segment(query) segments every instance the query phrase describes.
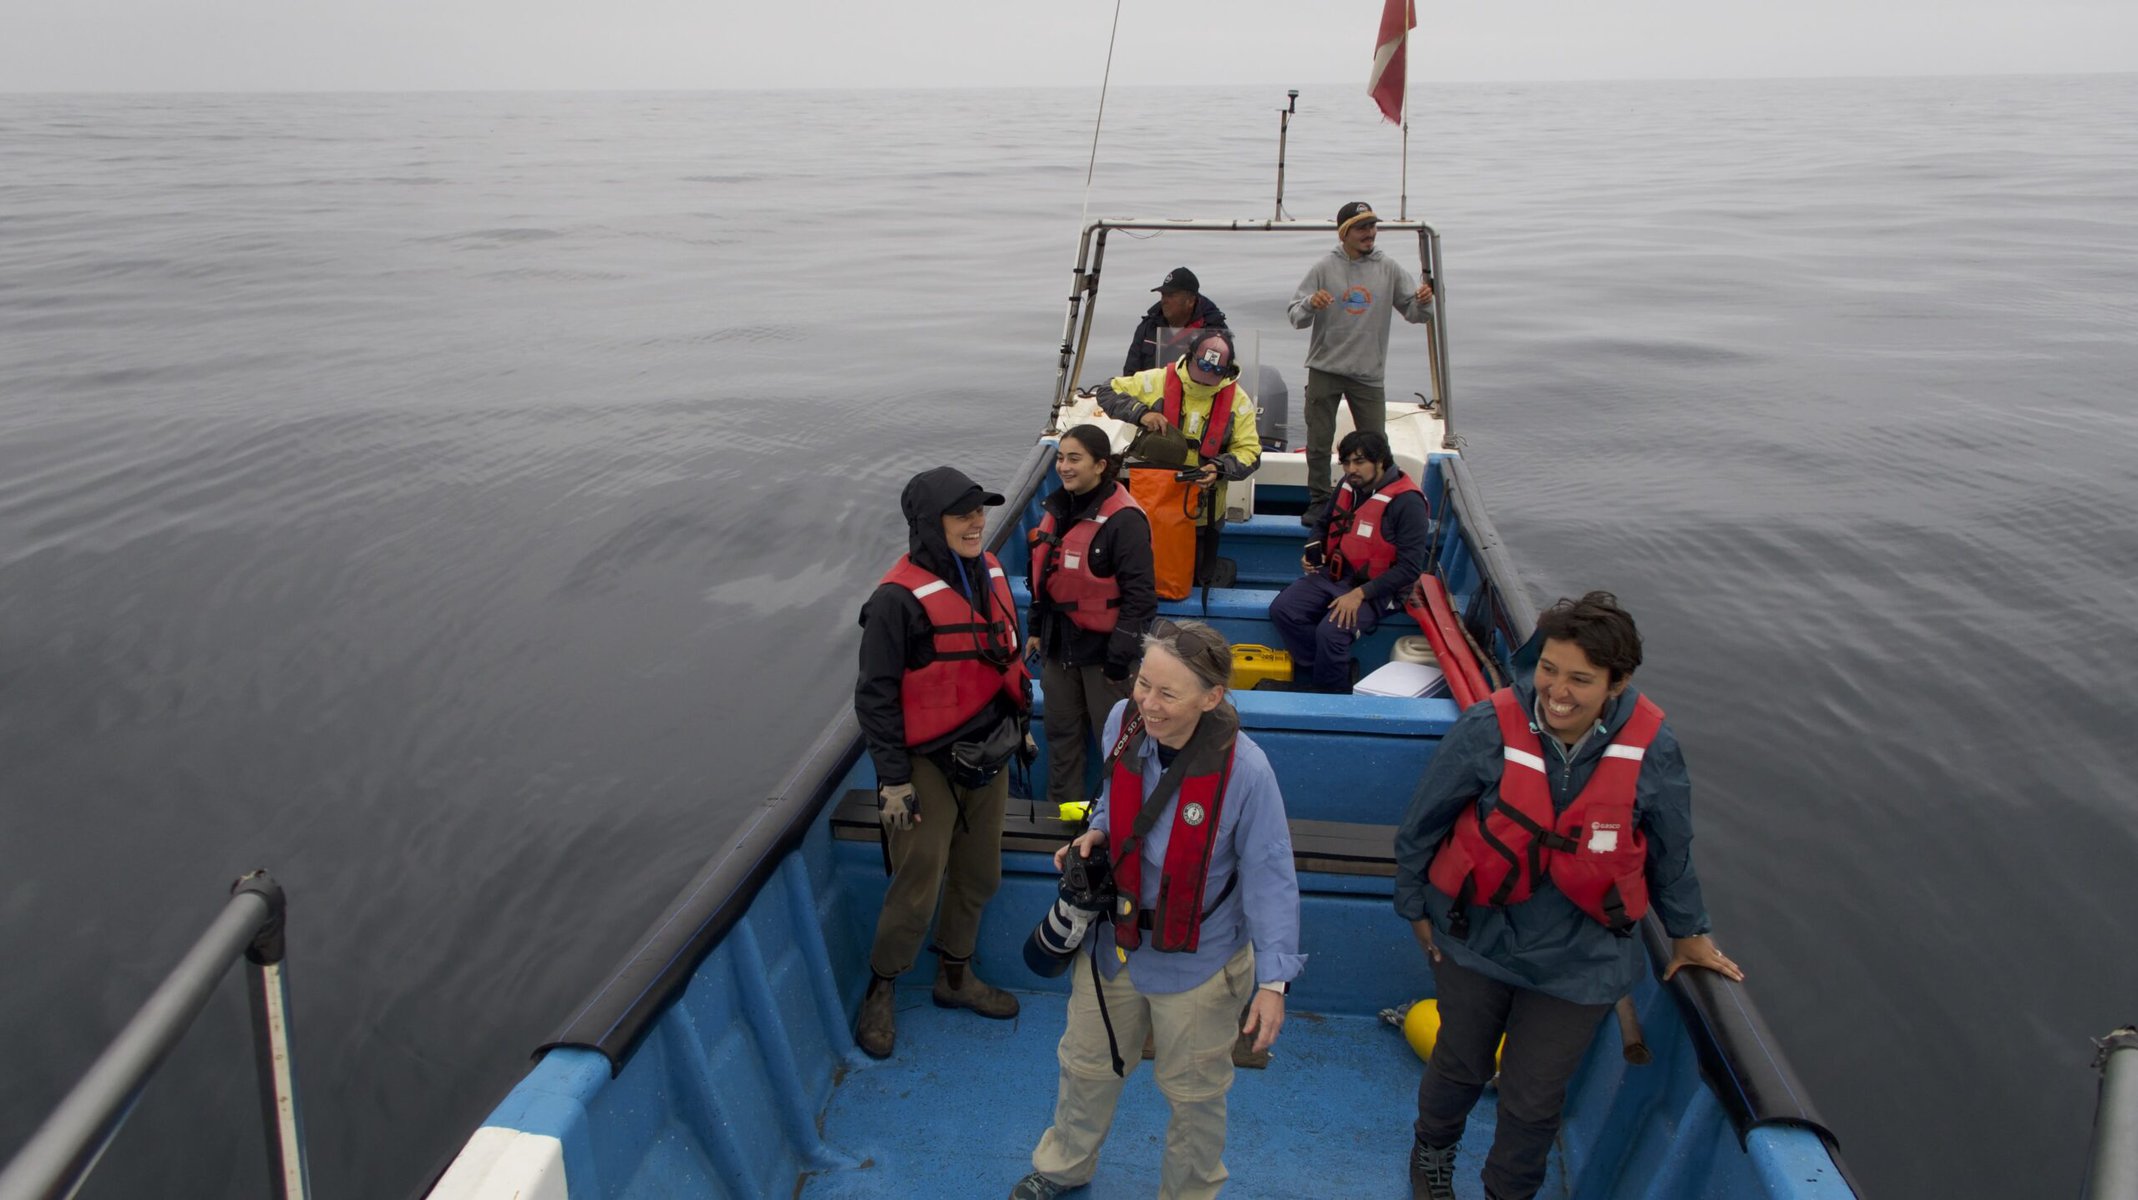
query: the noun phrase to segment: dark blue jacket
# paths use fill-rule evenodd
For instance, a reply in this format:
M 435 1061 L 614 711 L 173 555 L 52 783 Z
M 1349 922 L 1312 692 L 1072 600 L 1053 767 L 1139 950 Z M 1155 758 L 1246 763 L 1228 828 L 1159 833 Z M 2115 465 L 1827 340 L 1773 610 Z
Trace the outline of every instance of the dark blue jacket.
M 1135 332 L 1121 374 L 1129 375 L 1166 364 L 1185 352 L 1185 345 L 1170 346 L 1172 353 L 1161 359 L 1156 343 L 1161 331 L 1167 328 L 1160 303 L 1153 303 L 1144 315 Z M 1187 328 L 1227 328 L 1225 314 L 1206 296 L 1199 295 L 1196 309 Z
M 1644 967 L 1640 938 L 1617 936 L 1579 910 L 1546 879 L 1528 900 L 1501 908 L 1470 905 L 1470 935 L 1460 942 L 1448 931 L 1451 899 L 1425 879 L 1431 858 L 1465 806 L 1476 805 L 1481 815 L 1497 803 L 1504 749 L 1493 706 L 1488 699 L 1467 709 L 1441 741 L 1397 831 L 1394 905 L 1408 922 L 1431 913 L 1437 946 L 1459 965 L 1499 981 L 1583 1004 L 1609 1004 L 1628 991 Z M 1709 932 L 1708 916 L 1690 857 L 1692 835 L 1689 779 L 1678 742 L 1666 721 L 1645 755 L 1636 788 L 1636 821 L 1646 838 L 1650 905 L 1671 937 L 1686 937 Z M 1563 811 L 1589 779 L 1607 744 L 1631 716 L 1637 691 L 1629 686 L 1603 713 L 1604 731 L 1583 741 L 1570 765 L 1549 733 L 1540 732 L 1555 811 Z M 1514 685 L 1525 711 L 1534 713 L 1535 687 L 1525 676 Z

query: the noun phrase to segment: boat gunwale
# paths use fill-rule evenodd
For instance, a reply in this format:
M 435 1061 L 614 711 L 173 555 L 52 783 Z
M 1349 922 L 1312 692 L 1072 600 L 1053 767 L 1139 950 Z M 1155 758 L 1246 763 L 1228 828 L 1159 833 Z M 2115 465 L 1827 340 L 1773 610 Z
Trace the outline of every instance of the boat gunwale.
M 536 1061 L 558 1046 L 592 1049 L 605 1057 L 612 1079 L 627 1065 L 662 1013 L 684 993 L 698 968 L 742 918 L 779 866 L 834 804 L 840 782 L 864 751 L 858 724 L 849 706 L 842 706 L 759 810 L 679 893 L 602 984 L 532 1056 Z M 1837 1136 L 1817 1113 L 1746 987 L 1698 972 L 1683 972 L 1662 986 L 1680 1009 L 1704 1075 L 1746 1149 L 1755 1130 L 1770 1126 L 1805 1129 L 1816 1135 L 1846 1179 Z M 1457 520 L 1456 532 L 1474 561 L 1481 583 L 1479 594 L 1457 617 L 1476 635 L 1479 612 L 1518 648 L 1539 614 L 1487 509 L 1450 425 L 1445 448 L 1431 453 L 1447 477 L 1446 493 Z M 1058 412 L 1072 363 L 1082 364 L 1094 303 L 1086 309 L 1084 336 L 1072 338 L 1083 298 L 1097 295 L 1097 262 L 1088 276 L 1083 272 L 1093 234 L 1116 228 L 1334 232 L 1334 222 L 1216 221 L 1143 221 L 1100 219 L 1087 224 L 1078 259 L 1079 287 L 1070 298 L 1055 397 Z M 985 543 L 989 552 L 999 554 L 1046 483 L 1058 435 L 1051 422 L 1025 456 Z M 1657 975 L 1669 961 L 1669 939 L 1653 913 L 1644 918 L 1640 936 Z M 1436 261 L 1438 235 L 1423 221 L 1383 221 L 1384 228 L 1421 233 L 1421 252 Z M 621 988 L 632 989 L 621 1004 L 615 997 Z

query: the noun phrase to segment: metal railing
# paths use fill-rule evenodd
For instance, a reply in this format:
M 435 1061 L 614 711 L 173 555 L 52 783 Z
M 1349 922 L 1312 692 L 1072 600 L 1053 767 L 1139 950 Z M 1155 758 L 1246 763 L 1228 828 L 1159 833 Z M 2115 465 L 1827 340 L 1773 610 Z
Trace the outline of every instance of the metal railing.
M 1061 341 L 1057 351 L 1057 374 L 1046 432 L 1057 432 L 1059 414 L 1070 402 L 1083 369 L 1096 312 L 1096 302 L 1108 233 L 1116 229 L 1136 233 L 1183 232 L 1267 233 L 1272 234 L 1303 233 L 1334 235 L 1337 227 L 1333 221 L 1225 219 L 1097 219 L 1089 222 L 1081 233 Z M 1447 369 L 1446 285 L 1438 232 L 1422 220 L 1381 220 L 1378 227 L 1384 232 L 1414 233 L 1417 237 L 1422 278 L 1433 285 L 1437 297 L 1426 326 L 1430 395 L 1427 399 L 1444 425 L 1444 449 L 1458 449 Z
M 2138 1027 L 2124 1026 L 2095 1042 L 2098 1052 L 2093 1064 L 2101 1075 L 2093 1142 L 2084 1194 L 2087 1200 L 2125 1200 L 2138 1194 Z
M 133 1108 L 147 1082 L 202 1009 L 233 959 L 242 954 L 250 967 L 248 985 L 256 1061 L 273 1194 L 281 1200 L 302 1200 L 309 1195 L 309 1179 L 291 1061 L 288 987 L 284 964 L 285 893 L 264 870 L 237 879 L 224 909 L 0 1175 L 0 1200 L 46 1200 L 73 1197 Z

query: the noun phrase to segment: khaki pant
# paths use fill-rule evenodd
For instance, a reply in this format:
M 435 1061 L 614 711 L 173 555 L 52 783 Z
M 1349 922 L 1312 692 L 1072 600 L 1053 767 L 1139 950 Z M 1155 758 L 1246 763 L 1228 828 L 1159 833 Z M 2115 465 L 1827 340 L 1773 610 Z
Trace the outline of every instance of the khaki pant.
M 972 791 L 952 785 L 930 759 L 917 755 L 911 759 L 912 778 L 920 819 L 910 829 L 886 831 L 892 875 L 870 955 L 871 970 L 889 978 L 913 967 L 941 893 L 941 911 L 935 942 L 946 955 L 968 959 L 973 953 L 983 908 L 999 887 L 1001 870 L 1001 838 L 1010 771 L 1005 766 L 985 787 Z
M 1126 1069 L 1133 1074 L 1147 1032 L 1155 1038 L 1155 1080 L 1172 1107 L 1158 1193 L 1160 1200 L 1205 1200 L 1217 1196 L 1228 1174 L 1221 1157 L 1226 1134 L 1226 1096 L 1233 1079 L 1232 1049 L 1239 1030 L 1240 1015 L 1254 987 L 1253 951 L 1245 945 L 1218 973 L 1187 992 L 1147 996 L 1135 991 L 1126 969 L 1104 984 L 1107 1010 Z M 1080 1186 L 1091 1181 L 1126 1078 L 1113 1074 L 1107 1034 L 1099 1009 L 1087 955 L 1077 960 L 1066 1030 L 1058 1048 L 1060 1079 L 1054 1121 L 1032 1154 L 1033 1168 L 1058 1184 Z
M 1043 717 L 1048 750 L 1047 802 L 1057 805 L 1091 798 L 1084 794 L 1087 737 L 1099 737 L 1114 703 L 1128 696 L 1129 680 L 1108 681 L 1101 666 L 1067 666 L 1050 659 L 1043 662 L 1041 680 L 1045 698 Z M 1102 756 L 1109 747 L 1100 746 Z
M 1307 436 L 1306 458 L 1310 505 L 1324 504 L 1333 493 L 1331 459 L 1336 443 L 1337 406 L 1340 399 L 1348 404 L 1356 430 L 1385 433 L 1386 423 L 1385 385 L 1369 384 L 1345 376 L 1308 369 L 1305 393 Z

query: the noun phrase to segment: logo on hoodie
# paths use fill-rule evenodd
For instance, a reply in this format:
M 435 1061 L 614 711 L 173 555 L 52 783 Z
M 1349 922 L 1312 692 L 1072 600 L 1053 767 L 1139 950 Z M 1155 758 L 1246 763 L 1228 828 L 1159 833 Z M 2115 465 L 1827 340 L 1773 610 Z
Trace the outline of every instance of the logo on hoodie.
M 1363 285 L 1352 285 L 1339 297 L 1339 302 L 1345 312 L 1351 315 L 1361 315 L 1372 305 L 1373 297 L 1371 290 Z

